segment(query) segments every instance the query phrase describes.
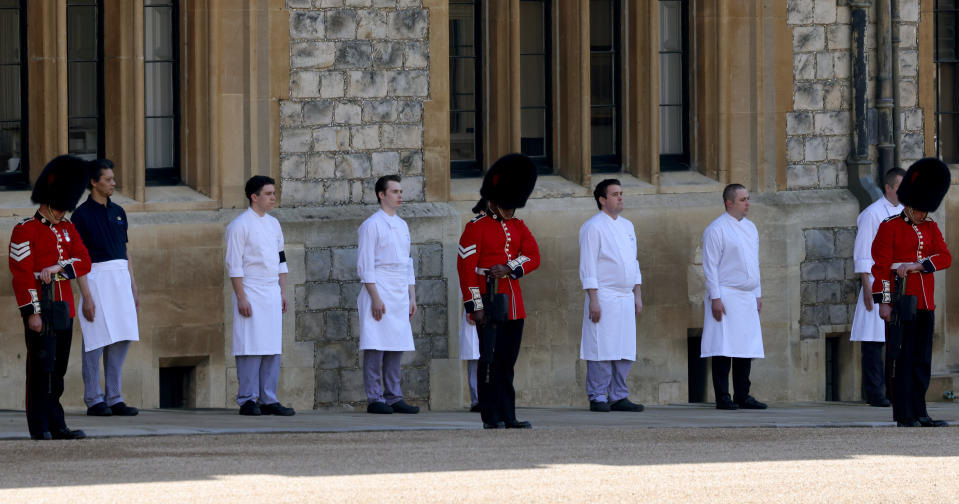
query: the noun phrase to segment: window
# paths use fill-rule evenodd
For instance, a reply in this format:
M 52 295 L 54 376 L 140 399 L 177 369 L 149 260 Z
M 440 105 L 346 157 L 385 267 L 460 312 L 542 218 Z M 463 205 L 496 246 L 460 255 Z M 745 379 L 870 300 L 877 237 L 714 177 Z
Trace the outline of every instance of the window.
M 590 75 L 591 163 L 593 172 L 618 172 L 621 168 L 621 154 L 620 63 L 619 58 L 620 46 L 620 8 L 618 0 L 590 0 Z
M 482 108 L 481 91 L 481 60 L 479 39 L 481 14 L 479 0 L 451 0 L 449 25 L 450 35 L 450 145 L 451 173 L 453 177 L 477 177 L 482 174 L 481 113 Z
M 959 86 L 959 65 L 959 37 L 956 32 L 959 27 L 959 0 L 937 0 L 935 4 L 935 23 L 936 41 L 935 54 L 937 87 L 936 98 L 936 142 L 937 156 L 947 163 L 959 163 Z
M 689 152 L 688 69 L 688 2 L 684 0 L 659 0 L 659 7 L 659 65 L 660 137 L 660 167 L 661 171 L 674 170 L 689 170 Z
M 68 152 L 88 160 L 103 157 L 104 148 L 103 53 L 103 14 L 99 0 L 68 0 L 66 8 L 67 26 Z
M 179 57 L 178 50 L 179 30 L 177 2 L 173 0 L 144 0 L 144 27 L 145 135 L 146 185 L 178 185 L 181 179 L 179 155 L 180 151 L 179 122 Z
M 0 0 L 0 188 L 9 189 L 22 189 L 28 187 L 29 170 L 27 163 L 27 121 L 26 106 L 27 102 L 26 57 L 26 0 Z
M 551 150 L 552 120 L 550 66 L 550 12 L 548 0 L 520 0 L 520 74 L 521 152 L 530 157 L 537 166 L 540 173 L 552 173 Z

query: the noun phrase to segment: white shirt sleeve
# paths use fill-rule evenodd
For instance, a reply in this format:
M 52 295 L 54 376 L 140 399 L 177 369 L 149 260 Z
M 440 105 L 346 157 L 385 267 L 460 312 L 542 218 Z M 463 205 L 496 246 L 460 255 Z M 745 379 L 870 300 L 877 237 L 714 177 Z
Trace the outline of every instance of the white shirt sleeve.
M 635 285 L 641 285 L 642 283 L 642 276 L 639 263 L 637 259 L 636 262 L 636 276 L 634 282 Z
M 243 253 L 245 246 L 245 228 L 240 221 L 235 220 L 226 228 L 226 253 L 225 262 L 230 278 L 240 278 L 244 277 L 243 261 Z
M 357 269 L 361 283 L 376 283 L 375 268 L 375 251 L 377 238 L 376 225 L 371 220 L 367 220 L 359 227 L 358 234 Z
M 855 273 L 870 273 L 874 263 L 871 250 L 873 241 L 877 233 L 880 222 L 877 215 L 867 209 L 861 214 L 857 220 L 857 231 L 854 248 L 854 265 Z
M 280 253 L 285 253 L 285 242 L 283 234 L 282 229 L 278 221 L 276 221 L 277 237 L 278 242 L 277 247 Z M 283 274 L 289 272 L 288 265 L 287 261 L 283 260 L 285 261 L 280 262 L 279 265 L 278 273 Z
M 756 285 L 757 285 L 753 292 L 756 298 L 761 298 L 762 294 L 761 285 L 761 268 L 759 264 L 759 242 L 758 229 L 757 231 L 753 225 L 753 229 L 755 232 L 755 247 L 756 255 L 755 259 L 756 263 L 756 274 L 757 272 Z
M 600 241 L 599 233 L 595 225 L 591 225 L 589 220 L 581 229 L 579 235 L 580 257 L 579 273 L 584 290 L 591 289 L 598 289 L 598 260 Z
M 719 270 L 719 265 L 722 255 L 723 250 L 721 234 L 715 226 L 711 226 L 706 229 L 703 236 L 702 255 L 702 261 L 706 287 L 707 296 L 711 299 L 716 299 L 720 298 Z
M 415 271 L 413 258 L 409 256 L 408 261 L 408 285 L 415 285 Z

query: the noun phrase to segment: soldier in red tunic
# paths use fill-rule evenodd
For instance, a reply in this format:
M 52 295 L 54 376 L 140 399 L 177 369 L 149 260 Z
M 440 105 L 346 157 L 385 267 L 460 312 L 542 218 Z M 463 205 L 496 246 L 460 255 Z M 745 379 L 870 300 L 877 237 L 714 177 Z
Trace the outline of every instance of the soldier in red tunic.
M 898 198 L 905 208 L 901 214 L 887 218 L 880 226 L 872 245 L 874 283 L 872 289 L 874 300 L 879 306 L 880 317 L 887 322 L 887 371 L 891 376 L 891 391 L 894 418 L 899 426 L 908 427 L 925 426 L 945 426 L 946 422 L 929 418 L 924 398 L 930 382 L 932 343 L 934 324 L 934 272 L 950 267 L 951 257 L 938 226 L 927 214 L 937 209 L 949 188 L 950 176 L 948 167 L 936 158 L 925 158 L 914 163 L 906 173 L 897 191 Z M 905 282 L 903 292 L 896 292 L 896 277 L 904 278 Z M 909 299 L 898 303 L 896 299 Z M 916 299 L 912 304 L 909 295 Z
M 81 278 L 91 270 L 91 262 L 78 232 L 63 215 L 75 208 L 89 179 L 88 163 L 74 156 L 59 156 L 48 163 L 34 186 L 31 200 L 41 206 L 32 218 L 25 219 L 14 227 L 9 248 L 9 264 L 14 292 L 24 324 L 27 350 L 26 375 L 26 415 L 31 439 L 79 439 L 85 437 L 84 431 L 67 429 L 60 400 L 63 390 L 72 337 L 72 322 L 75 312 L 70 279 Z M 92 302 L 84 279 L 80 279 L 84 302 Z M 52 306 L 44 296 L 44 284 L 52 284 Z M 46 313 L 40 308 L 49 305 Z
M 536 167 L 527 157 L 519 154 L 510 154 L 498 160 L 487 172 L 481 190 L 481 199 L 473 209 L 478 215 L 467 224 L 460 240 L 457 267 L 465 310 L 478 327 L 480 357 L 477 374 L 479 402 L 484 428 L 532 428 L 529 422 L 517 420 L 515 412 L 514 367 L 519 351 L 526 314 L 519 279 L 536 269 L 540 263 L 538 245 L 523 221 L 513 217 L 516 209 L 524 206 L 536 182 Z M 496 279 L 496 293 L 503 295 L 496 299 L 487 292 L 489 278 Z

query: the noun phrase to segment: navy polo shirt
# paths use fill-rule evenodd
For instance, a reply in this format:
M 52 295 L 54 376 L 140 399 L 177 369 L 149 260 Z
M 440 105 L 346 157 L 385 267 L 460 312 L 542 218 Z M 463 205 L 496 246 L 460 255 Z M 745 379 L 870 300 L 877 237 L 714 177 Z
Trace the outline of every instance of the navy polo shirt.
M 92 262 L 96 263 L 119 259 L 127 260 L 127 252 L 126 248 L 128 225 L 126 214 L 123 208 L 115 204 L 108 198 L 106 205 L 99 204 L 91 196 L 73 212 L 71 219 L 89 253 Z

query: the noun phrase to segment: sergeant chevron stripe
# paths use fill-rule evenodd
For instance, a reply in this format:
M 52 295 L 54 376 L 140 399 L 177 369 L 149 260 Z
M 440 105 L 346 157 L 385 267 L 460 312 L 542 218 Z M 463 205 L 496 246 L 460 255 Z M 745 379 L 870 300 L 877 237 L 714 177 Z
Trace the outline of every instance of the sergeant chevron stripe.
M 459 246 L 458 249 L 458 254 L 460 258 L 464 259 L 475 253 L 476 253 L 476 245 L 474 244 L 467 247 Z
M 9 256 L 15 261 L 19 262 L 30 255 L 31 251 L 29 242 L 24 242 L 20 243 L 10 243 Z

